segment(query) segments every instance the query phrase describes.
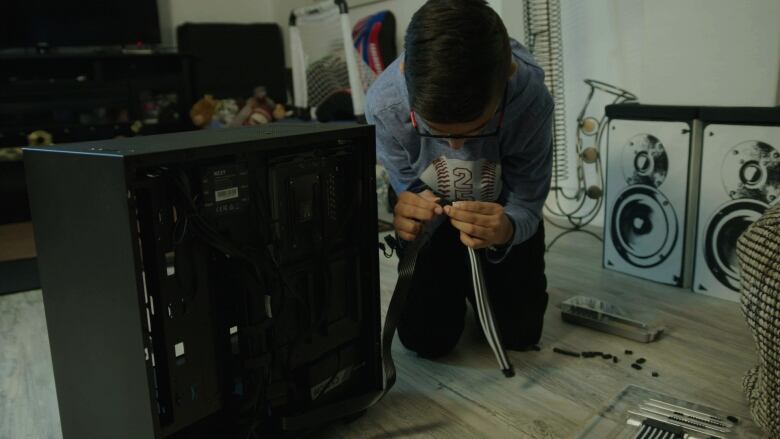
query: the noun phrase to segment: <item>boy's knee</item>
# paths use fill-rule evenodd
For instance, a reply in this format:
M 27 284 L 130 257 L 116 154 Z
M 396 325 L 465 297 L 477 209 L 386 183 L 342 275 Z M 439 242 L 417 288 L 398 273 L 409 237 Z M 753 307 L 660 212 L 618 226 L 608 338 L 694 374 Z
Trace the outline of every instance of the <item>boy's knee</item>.
M 403 325 L 399 325 L 398 332 L 399 338 L 402 344 L 408 349 L 415 352 L 420 356 L 424 358 L 435 358 L 440 357 L 452 351 L 457 343 L 463 330 L 462 324 L 459 328 L 426 328 L 419 330 L 414 330 Z
M 519 310 L 519 315 L 502 325 L 502 337 L 505 347 L 511 350 L 524 351 L 539 343 L 542 335 L 544 324 L 544 317 L 548 302 L 549 297 L 547 293 L 543 291 L 532 299 L 525 302 Z

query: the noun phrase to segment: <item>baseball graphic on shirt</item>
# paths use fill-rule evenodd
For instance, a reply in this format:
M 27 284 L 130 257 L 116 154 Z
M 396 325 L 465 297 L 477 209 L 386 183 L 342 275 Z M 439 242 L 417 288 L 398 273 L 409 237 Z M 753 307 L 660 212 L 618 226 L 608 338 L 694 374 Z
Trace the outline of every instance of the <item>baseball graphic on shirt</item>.
M 440 156 L 434 160 L 421 175 L 420 179 L 436 193 L 446 197 L 450 200 L 486 201 L 491 202 L 496 201 L 501 191 L 501 164 L 483 159 L 471 161 L 467 161 Z

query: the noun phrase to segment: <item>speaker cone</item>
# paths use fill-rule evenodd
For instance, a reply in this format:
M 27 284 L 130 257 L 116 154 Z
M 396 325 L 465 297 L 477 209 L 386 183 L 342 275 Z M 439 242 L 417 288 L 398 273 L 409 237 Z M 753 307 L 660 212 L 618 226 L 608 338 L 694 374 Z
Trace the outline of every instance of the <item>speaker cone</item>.
M 738 238 L 752 223 L 759 219 L 767 208 L 767 204 L 754 200 L 745 199 L 728 202 L 717 210 L 708 223 L 704 244 L 705 260 L 711 272 L 721 283 L 734 291 L 738 292 L 740 288 L 740 283 L 736 250 Z
M 610 234 L 615 248 L 625 261 L 637 267 L 647 268 L 658 265 L 668 257 L 676 242 L 678 235 L 678 229 L 677 218 L 670 202 L 663 194 L 652 186 L 642 185 L 636 185 L 625 188 L 617 198 L 612 213 Z
M 640 184 L 658 187 L 663 183 L 668 172 L 668 158 L 663 145 L 658 138 L 649 134 L 638 134 L 631 138 L 628 143 L 623 149 L 622 154 L 622 167 L 626 182 L 630 185 Z
M 771 204 L 780 196 L 780 152 L 770 145 L 759 141 L 747 141 L 734 146 L 726 155 L 721 169 L 724 188 L 732 199 L 755 199 Z

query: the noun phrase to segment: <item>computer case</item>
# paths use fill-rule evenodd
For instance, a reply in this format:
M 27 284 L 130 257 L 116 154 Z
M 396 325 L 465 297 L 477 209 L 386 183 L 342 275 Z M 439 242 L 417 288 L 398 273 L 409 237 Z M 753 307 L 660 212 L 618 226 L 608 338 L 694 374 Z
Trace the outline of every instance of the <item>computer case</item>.
M 282 433 L 287 418 L 364 394 L 382 392 L 375 180 L 374 127 L 356 125 L 276 124 L 271 126 L 199 131 L 26 149 L 24 155 L 63 438 L 97 438 L 242 437 Z

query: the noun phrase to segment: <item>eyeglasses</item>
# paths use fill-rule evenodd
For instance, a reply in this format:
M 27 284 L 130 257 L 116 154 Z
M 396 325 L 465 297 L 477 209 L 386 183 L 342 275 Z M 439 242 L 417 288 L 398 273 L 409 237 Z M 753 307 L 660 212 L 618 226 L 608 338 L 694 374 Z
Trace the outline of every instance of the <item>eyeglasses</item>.
M 412 124 L 419 136 L 423 137 L 439 139 L 476 139 L 497 137 L 503 121 L 507 96 L 507 91 L 508 87 L 505 87 L 500 107 L 500 111 L 496 110 L 499 117 L 495 130 L 489 133 L 469 134 L 435 134 L 421 130 L 418 124 L 416 114 L 413 109 L 410 112 L 410 116 Z M 488 121 L 480 130 L 484 129 L 490 121 Z

